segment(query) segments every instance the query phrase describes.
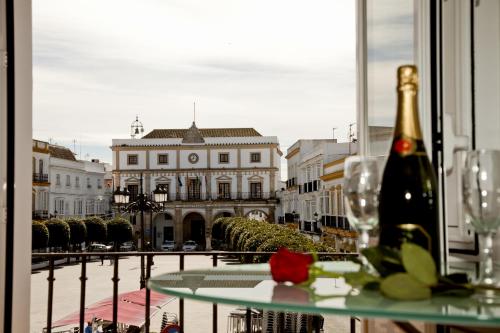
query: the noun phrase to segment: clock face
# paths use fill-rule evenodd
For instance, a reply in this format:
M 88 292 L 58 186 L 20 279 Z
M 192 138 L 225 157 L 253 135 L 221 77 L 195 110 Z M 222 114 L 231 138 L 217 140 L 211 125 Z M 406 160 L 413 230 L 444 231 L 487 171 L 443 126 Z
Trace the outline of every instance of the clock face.
M 190 155 L 189 153 L 188 159 L 190 163 L 194 163 L 193 164 L 198 162 L 199 158 L 199 156 L 195 153 L 191 153 Z

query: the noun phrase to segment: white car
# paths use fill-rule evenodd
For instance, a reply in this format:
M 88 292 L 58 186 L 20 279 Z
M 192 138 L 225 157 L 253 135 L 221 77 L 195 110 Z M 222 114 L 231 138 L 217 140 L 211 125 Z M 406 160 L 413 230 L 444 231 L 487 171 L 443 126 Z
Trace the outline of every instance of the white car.
M 185 251 L 196 251 L 197 249 L 197 243 L 194 241 L 190 240 L 183 243 L 182 250 Z
M 133 242 L 124 242 L 124 243 L 120 245 L 120 251 L 133 251 L 135 250 L 135 246 Z
M 111 251 L 112 249 L 112 247 L 108 245 L 100 244 L 92 244 L 87 247 L 87 252 L 104 252 Z
M 165 240 L 161 246 L 161 249 L 164 251 L 174 251 L 175 247 L 175 242 L 171 240 Z

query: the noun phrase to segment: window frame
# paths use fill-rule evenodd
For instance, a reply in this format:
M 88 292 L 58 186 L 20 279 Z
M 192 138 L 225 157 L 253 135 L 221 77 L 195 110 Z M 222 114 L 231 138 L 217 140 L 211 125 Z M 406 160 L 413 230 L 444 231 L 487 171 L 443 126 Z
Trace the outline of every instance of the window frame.
M 218 158 L 219 164 L 229 164 L 230 162 L 230 156 L 229 152 L 219 152 L 218 154 Z M 226 156 L 227 157 L 225 161 L 221 158 L 224 156 Z
M 231 182 L 229 181 L 221 181 L 217 183 L 217 198 L 220 199 L 231 199 Z M 226 189 L 223 188 L 226 187 Z M 222 191 L 220 190 L 223 189 Z M 226 190 L 227 188 L 227 192 Z
M 157 164 L 160 165 L 168 165 L 169 163 L 169 154 L 167 153 L 158 153 L 157 156 Z M 165 158 L 166 160 L 167 161 L 162 161 L 162 158 Z
M 261 163 L 261 152 L 251 152 L 250 155 L 250 163 Z M 254 159 L 254 156 L 258 156 L 258 159 Z
M 140 163 L 138 163 L 139 161 L 138 154 L 127 154 L 127 165 L 137 165 Z M 130 163 L 134 160 L 132 159 L 135 159 L 135 163 Z

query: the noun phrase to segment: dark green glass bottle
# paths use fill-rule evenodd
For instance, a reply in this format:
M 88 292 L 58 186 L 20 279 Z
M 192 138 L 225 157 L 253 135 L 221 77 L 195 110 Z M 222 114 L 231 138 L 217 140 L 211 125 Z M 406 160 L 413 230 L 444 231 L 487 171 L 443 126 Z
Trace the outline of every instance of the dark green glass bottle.
M 412 242 L 422 246 L 430 251 L 438 264 L 440 256 L 439 237 L 438 195 L 436 178 L 434 170 L 430 162 L 424 146 L 418 115 L 417 101 L 418 83 L 417 67 L 408 65 L 398 68 L 398 84 L 397 89 L 398 97 L 397 116 L 393 140 L 389 156 L 383 173 L 379 202 L 379 215 L 380 233 L 379 244 L 399 248 L 403 242 Z

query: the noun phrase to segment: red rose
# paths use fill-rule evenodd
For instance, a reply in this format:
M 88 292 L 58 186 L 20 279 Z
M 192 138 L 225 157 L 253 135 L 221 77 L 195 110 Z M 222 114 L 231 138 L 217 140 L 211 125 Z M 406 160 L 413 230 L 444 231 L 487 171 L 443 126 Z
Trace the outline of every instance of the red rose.
M 291 252 L 285 248 L 280 248 L 278 252 L 272 255 L 269 262 L 271 269 L 271 273 L 274 281 L 279 282 L 291 282 L 295 284 L 301 283 L 307 281 L 309 277 L 309 267 L 314 261 L 312 255 Z
M 396 141 L 394 145 L 394 150 L 398 153 L 404 155 L 409 153 L 412 152 L 413 148 L 413 143 L 411 140 L 405 139 L 400 139 Z

